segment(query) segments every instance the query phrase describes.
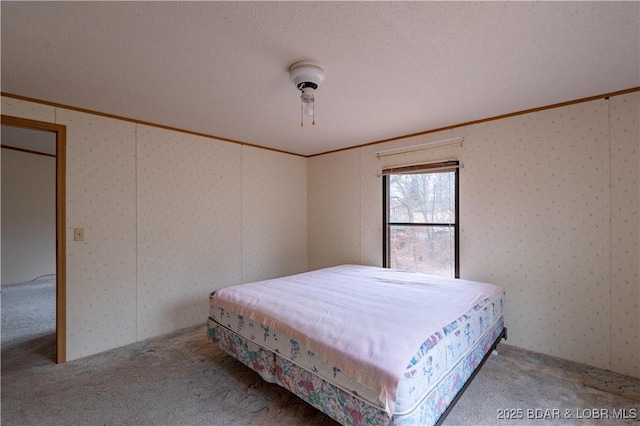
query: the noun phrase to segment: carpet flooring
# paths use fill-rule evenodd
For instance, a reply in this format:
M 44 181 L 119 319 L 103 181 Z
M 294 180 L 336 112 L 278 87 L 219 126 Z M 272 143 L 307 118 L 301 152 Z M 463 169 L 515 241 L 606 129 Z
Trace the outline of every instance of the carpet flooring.
M 36 302 L 37 296 L 44 299 L 51 286 L 36 285 L 2 287 L 1 424 L 9 425 L 333 425 L 337 423 L 277 385 L 266 383 L 255 373 L 207 341 L 205 325 L 200 325 L 59 365 L 54 364 L 55 331 L 50 302 Z M 499 355 L 491 356 L 445 421 L 444 425 L 543 425 L 550 424 L 601 425 L 640 424 L 640 380 L 500 344 Z

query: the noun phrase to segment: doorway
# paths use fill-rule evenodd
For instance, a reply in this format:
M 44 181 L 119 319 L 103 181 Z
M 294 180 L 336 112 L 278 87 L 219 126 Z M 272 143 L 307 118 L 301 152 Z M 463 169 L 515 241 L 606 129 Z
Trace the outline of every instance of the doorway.
M 56 335 L 55 340 L 55 363 L 64 363 L 66 359 L 66 259 L 65 248 L 66 244 L 65 227 L 65 187 L 66 165 L 66 126 L 50 123 L 2 115 L 1 122 L 3 131 L 7 126 L 7 130 L 27 130 L 43 132 L 47 132 L 54 135 L 55 139 L 55 318 Z M 22 150 L 26 152 L 33 151 L 28 148 L 12 147 L 17 150 Z

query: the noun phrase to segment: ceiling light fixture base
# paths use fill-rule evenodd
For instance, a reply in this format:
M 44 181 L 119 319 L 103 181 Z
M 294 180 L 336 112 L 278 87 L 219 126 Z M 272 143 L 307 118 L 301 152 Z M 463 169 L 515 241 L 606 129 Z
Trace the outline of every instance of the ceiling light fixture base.
M 304 113 L 313 117 L 312 125 L 315 125 L 315 99 L 314 92 L 324 80 L 325 78 L 323 69 L 315 63 L 310 61 L 299 61 L 290 66 L 290 80 L 295 84 L 297 89 L 301 91 L 301 127 L 304 127 Z
M 324 71 L 319 65 L 311 61 L 300 61 L 291 65 L 289 70 L 290 72 L 290 78 L 299 90 L 309 87 L 315 90 L 321 85 L 325 78 Z

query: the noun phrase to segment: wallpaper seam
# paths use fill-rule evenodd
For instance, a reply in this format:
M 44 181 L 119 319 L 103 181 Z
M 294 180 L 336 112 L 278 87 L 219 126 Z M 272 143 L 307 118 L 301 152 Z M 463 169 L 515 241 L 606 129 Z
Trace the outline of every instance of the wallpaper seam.
M 612 142 L 611 119 L 611 99 L 606 97 L 607 107 L 607 119 L 608 141 L 608 159 L 609 181 L 609 264 L 609 362 L 608 362 L 610 370 L 613 365 L 613 285 L 613 250 L 614 246 L 613 239 L 613 222 L 612 218 L 613 210 L 613 192 L 612 188 L 613 180 L 612 162 L 611 158 L 612 154 Z
M 240 282 L 244 284 L 244 265 L 245 261 L 244 256 L 245 252 L 244 248 L 244 244 L 243 231 L 245 218 L 244 215 L 245 210 L 244 209 L 244 170 L 243 172 L 244 154 L 245 149 L 243 145 L 240 148 Z
M 362 185 L 363 180 L 362 159 L 363 151 L 364 150 L 360 149 L 358 158 L 359 162 L 358 166 L 359 170 L 359 186 L 358 184 L 359 192 L 359 220 L 360 226 L 359 235 L 360 245 L 359 250 L 360 264 L 363 264 L 363 221 L 364 219 L 362 213 L 363 200 Z
M 138 192 L 138 186 L 139 182 L 138 175 L 138 132 L 139 126 L 135 123 L 134 130 L 134 160 L 135 174 L 134 172 L 135 180 L 134 190 L 135 202 L 135 213 L 134 211 L 135 219 L 135 256 L 134 260 L 135 264 L 135 307 L 136 305 L 135 314 L 135 342 L 139 341 L 138 319 L 139 311 L 138 305 L 139 301 L 139 264 L 138 260 L 139 244 L 139 234 L 138 209 L 139 205 Z

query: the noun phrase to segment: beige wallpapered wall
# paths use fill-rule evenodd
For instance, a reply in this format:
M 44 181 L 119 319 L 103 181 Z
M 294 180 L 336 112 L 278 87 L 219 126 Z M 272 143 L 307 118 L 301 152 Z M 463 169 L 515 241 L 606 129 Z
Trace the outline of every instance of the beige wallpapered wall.
M 307 250 L 302 248 L 307 248 L 307 162 L 305 158 L 243 146 L 243 156 L 242 177 L 242 282 L 249 282 L 269 278 L 279 277 L 295 273 L 307 271 Z
M 137 130 L 137 199 L 138 277 L 137 290 L 139 302 L 137 308 L 138 338 L 142 339 L 182 328 L 202 321 L 204 302 L 202 295 L 219 288 L 240 282 L 242 244 L 240 237 L 242 196 L 241 189 L 242 169 L 241 146 L 224 143 L 215 143 L 209 139 L 148 126 L 138 125 Z
M 212 290 L 251 279 L 263 279 L 305 271 L 307 267 L 307 161 L 303 158 L 65 109 L 2 97 L 2 114 L 67 125 L 67 185 L 66 198 L 67 232 L 67 358 L 70 360 L 206 321 L 208 296 Z M 85 242 L 73 242 L 73 227 L 85 227 Z
M 640 135 L 640 92 L 630 95 L 611 98 L 610 102 L 611 156 L 611 238 L 612 243 L 611 262 L 611 369 L 640 377 L 640 292 L 639 273 L 640 263 L 639 259 L 640 221 L 639 211 L 640 203 L 640 167 L 638 167 L 640 155 L 639 143 Z
M 360 152 L 354 149 L 312 158 L 308 163 L 309 173 L 309 197 L 308 201 L 309 219 L 309 268 L 313 270 L 328 266 L 349 263 L 359 264 L 361 260 L 360 254 L 361 218 L 365 213 L 360 211 L 360 169 L 359 164 Z
M 377 174 L 386 166 L 459 158 L 463 165 L 460 177 L 461 278 L 498 283 L 507 290 L 507 325 L 509 329 L 509 344 L 640 377 L 640 283 L 638 275 L 638 247 L 639 157 L 640 133 L 638 121 L 640 93 L 630 94 L 522 115 L 403 140 L 309 158 L 309 267 L 313 269 L 348 262 L 382 265 L 382 183 Z M 374 152 L 448 138 L 455 136 L 465 137 L 464 146 L 449 146 L 377 159 Z
M 135 162 L 135 124 L 62 109 L 56 109 L 56 123 L 67 125 L 66 221 L 67 225 L 66 239 L 67 269 L 66 291 L 67 301 L 67 356 L 69 360 L 136 341 L 136 185 Z M 73 240 L 73 228 L 85 228 L 85 240 L 81 242 Z M 9 114 L 4 104 L 2 114 Z

